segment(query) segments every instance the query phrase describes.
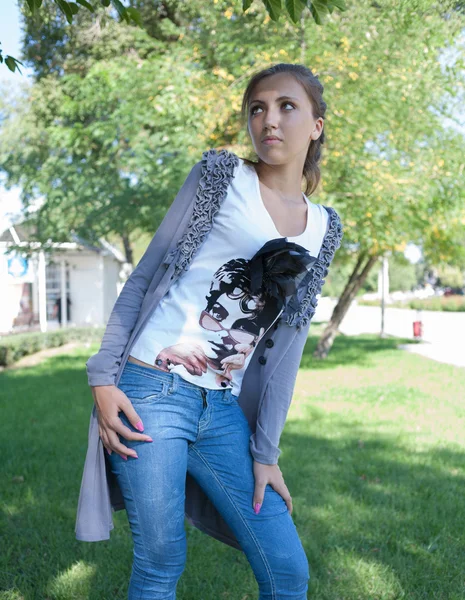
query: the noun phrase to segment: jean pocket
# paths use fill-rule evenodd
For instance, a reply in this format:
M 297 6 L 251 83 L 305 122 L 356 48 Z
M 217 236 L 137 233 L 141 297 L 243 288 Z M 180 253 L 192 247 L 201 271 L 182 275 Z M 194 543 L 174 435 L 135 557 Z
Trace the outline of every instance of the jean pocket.
M 118 388 L 125 394 L 132 404 L 142 404 L 155 402 L 168 395 L 169 388 L 169 382 L 158 378 L 148 378 L 142 382 L 140 380 L 136 382 L 135 378 L 128 378 L 119 382 Z

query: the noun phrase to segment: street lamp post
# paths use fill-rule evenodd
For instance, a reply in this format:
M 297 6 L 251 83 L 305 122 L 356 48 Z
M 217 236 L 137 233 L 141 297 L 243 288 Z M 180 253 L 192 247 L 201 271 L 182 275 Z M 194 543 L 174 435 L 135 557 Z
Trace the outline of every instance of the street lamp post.
M 388 256 L 387 254 L 382 257 L 381 276 L 381 326 L 380 337 L 385 339 L 386 335 L 385 328 L 385 300 L 389 291 L 389 267 Z

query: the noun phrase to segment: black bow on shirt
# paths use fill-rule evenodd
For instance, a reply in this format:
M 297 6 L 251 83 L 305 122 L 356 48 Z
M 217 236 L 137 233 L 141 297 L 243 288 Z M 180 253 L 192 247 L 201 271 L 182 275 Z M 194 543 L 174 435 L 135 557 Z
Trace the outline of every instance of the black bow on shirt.
M 249 262 L 251 286 L 251 294 L 261 293 L 275 297 L 285 309 L 293 311 L 298 309 L 301 300 L 312 274 L 311 270 L 317 258 L 313 256 L 302 246 L 294 242 L 289 242 L 286 237 L 271 240 L 265 243 Z

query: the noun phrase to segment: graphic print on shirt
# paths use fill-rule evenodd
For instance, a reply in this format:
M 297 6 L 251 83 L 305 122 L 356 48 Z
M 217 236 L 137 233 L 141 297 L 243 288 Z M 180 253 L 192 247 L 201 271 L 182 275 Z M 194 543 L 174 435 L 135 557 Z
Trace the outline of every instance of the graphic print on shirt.
M 169 372 L 171 365 L 182 365 L 191 375 L 201 377 L 208 367 L 215 372 L 215 384 L 224 387 L 231 385 L 232 376 L 231 371 L 243 368 L 246 360 L 261 338 L 271 326 L 282 311 L 279 300 L 262 292 L 255 294 L 251 294 L 250 261 L 242 258 L 230 260 L 219 267 L 213 276 L 209 292 L 205 297 L 206 301 L 205 307 L 198 316 L 198 323 L 201 328 L 209 333 L 206 348 L 197 343 L 182 342 L 165 348 L 156 356 L 155 366 Z
M 260 336 L 268 337 L 267 327 L 280 317 L 285 325 L 288 315 L 295 314 L 304 300 L 309 281 L 305 278 L 319 254 L 328 223 L 328 212 L 320 205 L 313 204 L 305 197 L 310 212 L 307 216 L 307 229 L 301 236 L 281 237 L 260 198 L 257 178 L 241 164 L 213 221 L 210 231 L 201 244 L 194 244 L 186 244 L 186 254 L 178 255 L 183 268 L 150 314 L 130 351 L 130 356 L 150 366 L 178 376 L 183 380 L 210 389 L 220 390 L 230 387 L 234 395 L 239 396 L 245 374 L 253 358 Z M 271 353 L 277 355 L 281 350 L 275 347 Z M 184 264 L 183 256 L 189 256 L 188 264 Z M 238 275 L 238 281 L 232 285 L 234 275 Z

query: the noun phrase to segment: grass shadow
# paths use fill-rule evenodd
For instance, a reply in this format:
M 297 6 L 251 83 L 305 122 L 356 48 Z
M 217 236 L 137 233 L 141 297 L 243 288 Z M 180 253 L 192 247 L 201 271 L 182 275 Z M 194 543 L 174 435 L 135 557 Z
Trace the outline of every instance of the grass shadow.
M 399 442 L 395 435 L 368 434 L 364 426 L 355 426 L 331 415 L 331 431 L 338 431 L 330 438 L 313 434 L 324 425 L 316 422 L 311 434 L 302 433 L 302 423 L 293 423 L 283 436 L 282 445 L 285 449 L 285 459 L 281 461 L 281 468 L 297 508 L 293 517 L 305 547 L 311 568 L 312 580 L 309 592 L 311 597 L 328 600 L 337 598 L 430 599 L 463 598 L 465 569 L 461 557 L 465 556 L 465 507 L 462 500 L 465 493 L 465 451 L 444 449 L 409 453 Z
M 336 367 L 354 365 L 369 368 L 375 363 L 374 354 L 391 350 L 396 352 L 398 344 L 411 343 L 413 341 L 406 338 L 389 337 L 382 338 L 374 334 L 364 334 L 356 336 L 349 336 L 339 333 L 336 337 L 327 358 L 323 359 L 318 359 L 312 355 L 315 350 L 320 336 L 318 331 L 310 334 L 305 346 L 301 362 L 301 368 L 305 369 L 320 370 L 332 369 Z

